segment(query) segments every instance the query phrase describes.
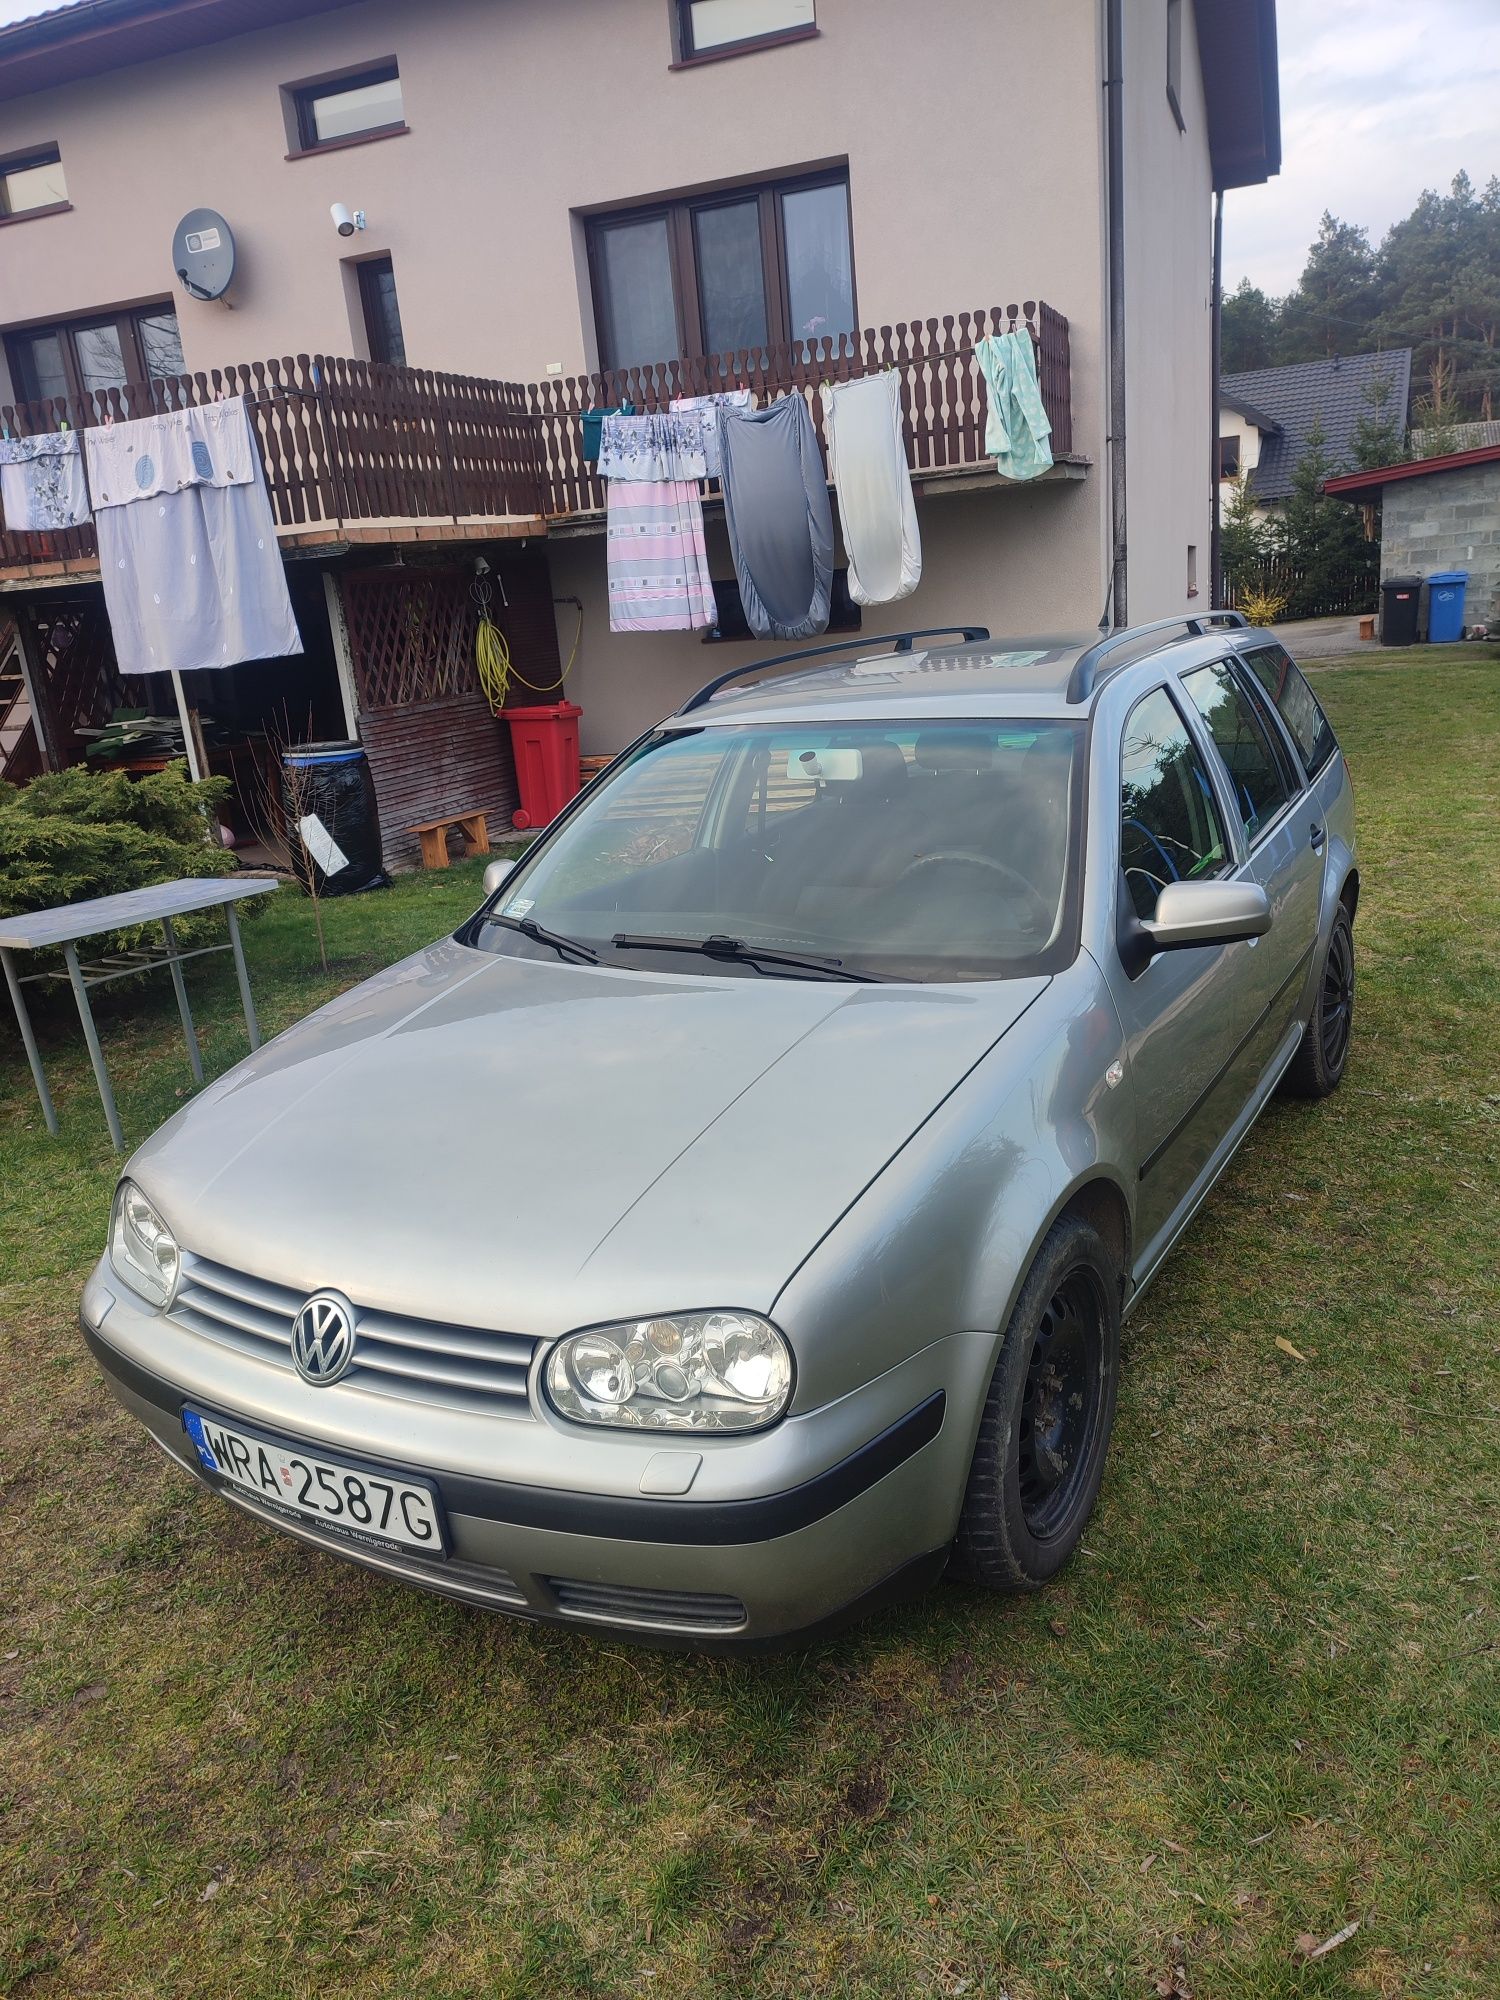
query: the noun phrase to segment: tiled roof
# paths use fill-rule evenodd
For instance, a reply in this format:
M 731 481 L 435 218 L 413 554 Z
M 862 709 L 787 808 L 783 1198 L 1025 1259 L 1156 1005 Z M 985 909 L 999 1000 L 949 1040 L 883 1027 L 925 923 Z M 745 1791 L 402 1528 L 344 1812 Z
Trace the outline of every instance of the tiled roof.
M 1260 461 L 1249 476 L 1255 498 L 1263 502 L 1283 501 L 1292 491 L 1292 477 L 1316 421 L 1322 420 L 1325 451 L 1336 474 L 1352 466 L 1355 433 L 1361 418 L 1377 414 L 1367 395 L 1371 384 L 1383 378 L 1390 384 L 1385 411 L 1404 427 L 1410 386 L 1411 349 L 1397 349 L 1224 375 L 1220 392 L 1227 406 L 1240 410 L 1247 403 L 1272 418 L 1280 429 L 1262 440 Z

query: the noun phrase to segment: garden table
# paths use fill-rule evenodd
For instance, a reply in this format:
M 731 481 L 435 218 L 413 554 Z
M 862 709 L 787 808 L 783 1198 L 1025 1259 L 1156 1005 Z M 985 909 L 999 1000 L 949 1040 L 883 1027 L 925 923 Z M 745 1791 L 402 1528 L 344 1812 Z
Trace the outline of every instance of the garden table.
M 0 959 L 49 1133 L 56 1135 L 59 1128 L 22 990 L 24 984 L 65 977 L 71 983 L 112 1142 L 117 1151 L 124 1151 L 122 1130 L 88 996 L 89 990 L 112 980 L 165 966 L 170 970 L 194 1079 L 203 1083 L 202 1062 L 182 971 L 185 960 L 224 951 L 232 951 L 251 1049 L 261 1044 L 234 902 L 273 890 L 279 885 L 273 877 L 210 877 L 183 879 L 0 920 Z M 79 959 L 78 941 L 147 924 L 160 924 L 166 949 L 112 953 L 86 963 Z M 228 942 L 185 951 L 179 948 L 172 919 L 222 904 L 227 916 Z M 60 948 L 67 971 L 18 974 L 14 953 Z

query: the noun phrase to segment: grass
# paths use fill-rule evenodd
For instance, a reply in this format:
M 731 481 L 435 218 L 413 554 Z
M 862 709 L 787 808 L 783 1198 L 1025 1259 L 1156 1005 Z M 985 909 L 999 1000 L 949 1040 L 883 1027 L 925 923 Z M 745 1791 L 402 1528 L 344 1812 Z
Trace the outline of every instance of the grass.
M 102 1238 L 114 1171 L 74 1023 L 56 1009 L 43 1022 L 64 1136 L 45 1137 L 14 1038 L 0 1043 L 5 1620 L 0 1642 L 0 1991 L 12 2000 L 535 1996 L 980 1996 L 1054 2000 L 1193 1993 L 1200 2000 L 1369 1995 L 1435 2000 L 1500 1993 L 1500 1703 L 1495 1550 L 1500 1534 L 1500 1354 L 1495 1285 L 1500 1104 L 1496 764 L 1500 656 L 1477 649 L 1320 667 L 1315 676 L 1354 769 L 1363 847 L 1359 1022 L 1347 1083 L 1326 1105 L 1273 1104 L 1130 1326 L 1112 1462 L 1084 1554 L 1037 1600 L 991 1600 L 954 1586 L 807 1652 L 755 1663 L 693 1661 L 484 1616 L 387 1586 L 234 1515 L 161 1461 L 103 1389 L 73 1330 L 78 1290 Z M 475 868 L 326 908 L 335 977 L 318 974 L 306 905 L 286 894 L 246 934 L 268 1030 L 449 925 L 478 898 Z M 104 1026 L 128 1135 L 143 1137 L 187 1086 L 166 982 L 110 1001 Z M 193 969 L 211 1071 L 244 1052 L 226 960 Z M 1321 1960 L 1295 1949 L 1360 1925 Z

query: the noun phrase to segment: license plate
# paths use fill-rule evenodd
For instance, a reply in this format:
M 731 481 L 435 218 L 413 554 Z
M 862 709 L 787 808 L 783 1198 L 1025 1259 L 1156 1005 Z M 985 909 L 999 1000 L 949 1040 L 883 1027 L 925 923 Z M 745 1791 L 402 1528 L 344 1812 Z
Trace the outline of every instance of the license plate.
M 275 1509 L 372 1548 L 413 1550 L 429 1556 L 447 1555 L 436 1492 L 426 1484 L 376 1473 L 261 1436 L 190 1409 L 183 1409 L 183 1423 L 205 1470 Z

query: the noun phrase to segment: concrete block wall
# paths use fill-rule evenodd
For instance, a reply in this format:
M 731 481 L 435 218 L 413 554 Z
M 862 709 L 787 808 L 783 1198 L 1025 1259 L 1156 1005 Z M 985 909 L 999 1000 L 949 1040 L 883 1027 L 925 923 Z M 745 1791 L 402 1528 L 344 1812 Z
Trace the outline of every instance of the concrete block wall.
M 1435 571 L 1467 570 L 1469 574 L 1465 607 L 1465 625 L 1482 622 L 1500 627 L 1500 461 L 1391 483 L 1383 491 L 1381 577 L 1403 574 L 1427 576 Z

